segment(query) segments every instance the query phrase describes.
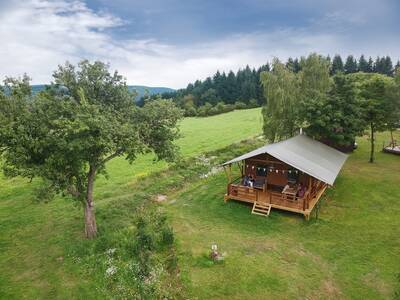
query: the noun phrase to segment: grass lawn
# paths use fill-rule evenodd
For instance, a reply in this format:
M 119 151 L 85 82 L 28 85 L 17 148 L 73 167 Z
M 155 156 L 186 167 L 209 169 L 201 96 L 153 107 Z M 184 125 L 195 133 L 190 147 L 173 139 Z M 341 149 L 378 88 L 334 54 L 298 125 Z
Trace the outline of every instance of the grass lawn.
M 233 201 L 224 204 L 223 197 L 226 187 L 225 175 L 221 173 L 206 179 L 198 179 L 169 195 L 169 201 L 160 205 L 168 214 L 176 232 L 176 242 L 182 281 L 189 297 L 201 299 L 263 299 L 267 298 L 286 299 L 388 299 L 396 288 L 395 275 L 400 272 L 400 246 L 399 233 L 400 157 L 388 154 L 377 153 L 377 162 L 369 165 L 367 139 L 361 138 L 359 149 L 350 156 L 333 189 L 329 191 L 323 203 L 319 220 L 307 222 L 299 215 L 275 211 L 267 218 L 251 215 L 249 206 Z M 83 238 L 83 211 L 70 200 L 59 198 L 49 203 L 38 203 L 34 201 L 33 189 L 41 184 L 37 179 L 30 185 L 24 178 L 6 179 L 0 176 L 0 299 L 100 299 L 106 297 L 99 288 L 103 273 L 90 274 L 90 262 L 80 260 L 93 245 L 108 248 L 110 244 L 94 243 Z M 153 161 L 153 155 L 143 155 L 131 166 L 122 157 L 111 161 L 108 166 L 110 179 L 98 178 L 95 188 L 96 213 L 100 232 L 99 240 L 118 242 L 119 232 L 130 224 L 135 207 L 146 194 L 153 193 L 178 180 L 180 175 L 151 178 L 146 176 L 155 171 L 166 172 L 167 163 Z M 187 118 L 182 121 L 182 137 L 178 142 L 185 158 L 222 148 L 260 133 L 262 123 L 260 109 L 251 109 L 205 118 Z M 215 265 L 207 258 L 211 243 L 217 243 L 226 256 L 223 264 Z M 381 145 L 387 135 L 379 134 L 377 144 Z
M 28 184 L 25 178 L 6 179 L 0 174 L 0 299 L 42 299 L 101 298 L 102 294 L 97 290 L 96 282 L 86 275 L 86 266 L 72 261 L 65 256 L 71 247 L 86 247 L 83 237 L 83 213 L 81 208 L 68 199 L 59 198 L 49 203 L 38 203 L 34 201 L 33 189 L 41 184 L 38 180 Z M 260 133 L 262 124 L 260 108 L 232 112 L 207 118 L 187 118 L 182 121 L 181 127 L 182 137 L 178 142 L 184 156 L 194 156 L 206 151 L 214 150 Z M 130 165 L 122 158 L 115 159 L 108 164 L 110 179 L 100 178 L 96 181 L 95 192 L 96 209 L 100 231 L 112 227 L 114 219 L 110 216 L 122 213 L 113 207 L 113 203 L 128 199 L 133 199 L 136 191 L 132 188 L 137 179 L 150 173 L 168 167 L 165 162 L 153 162 L 153 155 L 143 155 L 138 158 L 134 165 Z
M 348 159 L 333 188 L 329 190 L 323 202 L 319 220 L 306 221 L 299 215 L 273 210 L 269 218 L 252 215 L 250 206 L 234 201 L 222 202 L 226 187 L 226 179 L 223 173 L 210 177 L 171 196 L 175 200 L 163 207 L 169 214 L 177 234 L 180 265 L 186 287 L 191 297 L 204 299 L 390 299 L 398 285 L 396 277 L 400 270 L 400 200 L 400 156 L 377 152 L 375 164 L 368 163 L 368 143 L 366 138 L 359 138 L 359 148 Z M 214 265 L 208 258 L 210 248 L 214 242 L 225 255 L 225 263 Z M 388 135 L 379 134 L 377 144 L 381 145 Z

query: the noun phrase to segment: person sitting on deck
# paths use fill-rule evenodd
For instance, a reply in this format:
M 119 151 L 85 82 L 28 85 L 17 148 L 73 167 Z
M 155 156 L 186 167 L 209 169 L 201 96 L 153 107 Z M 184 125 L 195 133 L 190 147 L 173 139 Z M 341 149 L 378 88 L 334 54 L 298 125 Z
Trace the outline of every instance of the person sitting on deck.
M 249 187 L 253 187 L 254 185 L 255 180 L 254 179 L 252 175 L 249 175 L 248 184 Z
M 300 182 L 300 186 L 299 189 L 297 193 L 297 197 L 301 198 L 304 197 L 305 193 L 306 193 L 307 187 L 301 183 Z
M 244 186 L 248 186 L 249 184 L 250 177 L 249 179 L 249 176 L 251 175 L 245 175 L 243 179 L 243 184 Z

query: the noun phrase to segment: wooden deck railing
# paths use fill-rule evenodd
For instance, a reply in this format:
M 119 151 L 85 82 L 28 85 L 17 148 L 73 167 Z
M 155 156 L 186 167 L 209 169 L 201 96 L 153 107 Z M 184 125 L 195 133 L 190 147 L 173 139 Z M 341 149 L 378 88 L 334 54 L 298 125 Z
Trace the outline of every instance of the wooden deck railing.
M 293 195 L 284 194 L 279 192 L 269 191 L 270 190 L 265 191 L 255 188 L 243 186 L 239 184 L 229 184 L 227 188 L 227 194 L 233 198 L 239 200 L 250 202 L 256 201 L 274 204 L 276 205 L 289 207 L 297 209 L 306 209 L 305 201 L 306 197 L 301 198 Z
M 282 193 L 271 191 L 267 193 L 269 193 L 269 199 L 271 204 L 273 204 L 281 206 L 288 207 L 296 209 L 304 210 L 304 205 L 306 202 L 306 197 L 298 197 L 294 195 L 290 195 Z
M 308 219 L 312 210 L 327 187 L 327 184 L 320 182 L 313 184 L 310 189 L 307 190 L 303 197 L 300 197 L 275 191 L 255 188 L 241 185 L 240 183 L 232 183 L 227 185 L 227 193 L 224 198 L 224 200 L 231 199 L 252 203 L 256 202 L 260 203 L 271 204 L 271 207 L 304 214 L 304 216 Z
M 232 196 L 236 198 L 240 198 L 242 200 L 246 200 L 254 202 L 258 199 L 257 195 L 257 189 L 240 185 L 236 184 L 229 184 L 228 187 L 228 195 Z

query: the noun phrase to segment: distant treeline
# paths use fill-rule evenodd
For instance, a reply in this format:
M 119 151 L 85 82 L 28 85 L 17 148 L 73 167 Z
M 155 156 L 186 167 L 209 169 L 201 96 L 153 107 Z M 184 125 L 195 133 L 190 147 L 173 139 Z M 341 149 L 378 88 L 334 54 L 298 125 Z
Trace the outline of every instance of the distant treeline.
M 237 109 L 250 108 L 260 106 L 266 103 L 260 81 L 260 73 L 264 71 L 271 71 L 271 66 L 269 62 L 256 69 L 251 69 L 249 66 L 236 72 L 230 71 L 227 73 L 217 71 L 212 77 L 208 77 L 204 80 L 197 80 L 193 83 L 188 84 L 187 88 L 161 94 L 161 98 L 167 98 L 171 99 L 184 110 L 186 116 L 204 116 L 217 114 Z M 392 76 L 395 69 L 400 66 L 400 61 L 394 67 L 390 56 L 378 57 L 374 60 L 370 57 L 367 59 L 363 54 L 357 59 L 352 55 L 348 55 L 344 62 L 340 55 L 335 55 L 332 60 L 329 56 L 325 57 L 330 66 L 330 75 L 334 75 L 339 72 L 347 74 L 359 72 L 372 73 L 377 73 Z M 304 63 L 305 57 L 299 58 L 289 58 L 285 64 L 288 69 L 295 73 L 300 72 Z M 142 104 L 147 99 L 156 99 L 157 95 L 142 97 L 138 104 Z

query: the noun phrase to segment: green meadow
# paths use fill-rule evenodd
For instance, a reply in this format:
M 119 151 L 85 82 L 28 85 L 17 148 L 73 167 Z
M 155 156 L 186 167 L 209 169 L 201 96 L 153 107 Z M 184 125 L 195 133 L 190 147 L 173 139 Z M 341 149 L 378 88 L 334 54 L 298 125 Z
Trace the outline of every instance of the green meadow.
M 226 179 L 223 172 L 203 179 L 196 175 L 181 185 L 182 174 L 177 174 L 164 162 L 155 162 L 151 154 L 140 156 L 132 166 L 121 157 L 108 163 L 108 178 L 101 177 L 96 180 L 95 201 L 99 235 L 96 242 L 85 240 L 83 234 L 83 213 L 81 207 L 69 199 L 59 197 L 47 203 L 35 200 L 34 191 L 41 184 L 39 179 L 29 183 L 23 178 L 6 179 L 0 176 L 0 299 L 99 299 L 108 298 L 100 288 L 103 275 L 86 257 L 89 250 L 99 252 L 118 242 L 119 232 L 129 225 L 136 207 L 152 194 L 163 193 L 169 198 L 161 204 L 153 204 L 166 212 L 175 232 L 175 241 L 183 298 L 198 299 L 391 299 L 400 287 L 397 276 L 400 272 L 400 201 L 400 157 L 377 152 L 376 163 L 368 164 L 368 138 L 358 138 L 359 147 L 348 159 L 334 186 L 328 192 L 322 201 L 319 218 L 307 222 L 299 215 L 273 210 L 269 218 L 251 215 L 249 205 L 231 201 L 224 203 L 223 198 L 226 188 Z M 236 111 L 206 118 L 185 118 L 181 124 L 182 137 L 178 142 L 184 159 L 211 152 L 221 161 L 244 150 L 239 142 L 260 135 L 262 124 L 260 109 Z M 224 263 L 213 264 L 207 256 L 214 242 L 225 255 Z M 378 134 L 377 147 L 389 138 L 386 133 Z

